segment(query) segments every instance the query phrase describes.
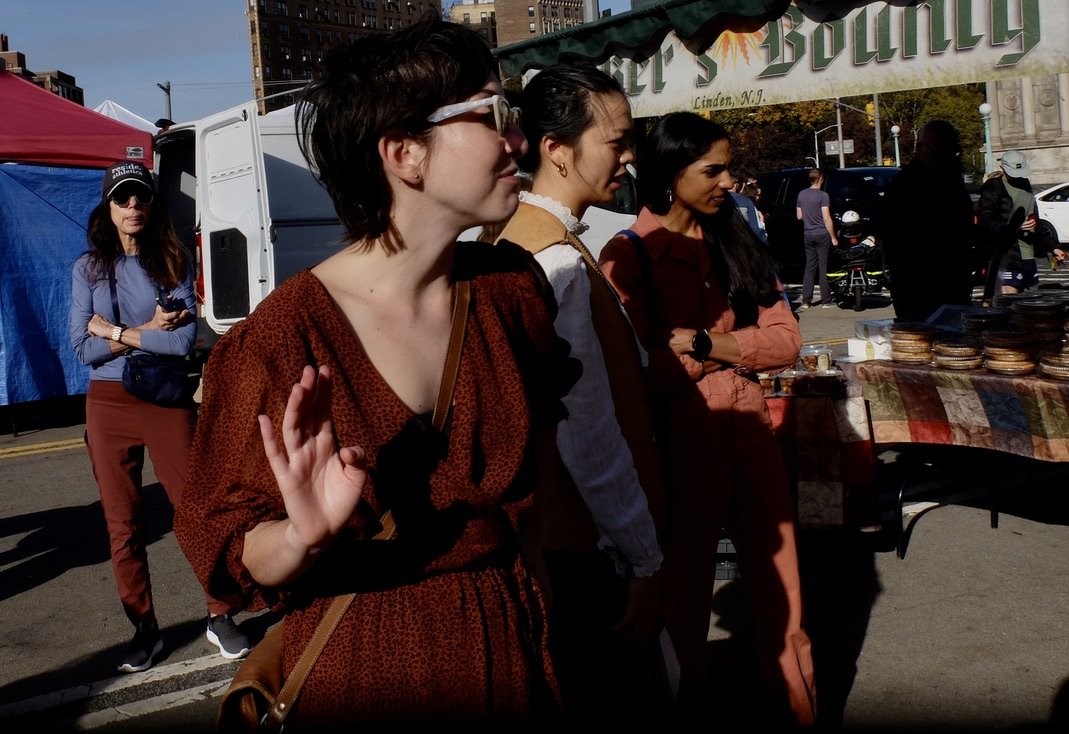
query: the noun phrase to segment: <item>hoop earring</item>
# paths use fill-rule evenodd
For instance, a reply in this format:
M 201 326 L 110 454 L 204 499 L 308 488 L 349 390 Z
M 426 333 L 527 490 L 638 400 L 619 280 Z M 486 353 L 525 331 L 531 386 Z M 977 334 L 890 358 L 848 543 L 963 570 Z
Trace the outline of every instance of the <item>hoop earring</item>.
M 556 166 L 558 172 L 562 178 L 566 178 L 568 174 L 567 168 L 563 162 Z

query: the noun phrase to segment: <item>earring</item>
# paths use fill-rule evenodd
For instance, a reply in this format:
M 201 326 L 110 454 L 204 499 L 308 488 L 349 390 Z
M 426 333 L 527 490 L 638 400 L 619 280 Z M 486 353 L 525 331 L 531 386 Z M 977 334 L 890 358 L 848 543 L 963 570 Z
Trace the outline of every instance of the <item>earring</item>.
M 563 162 L 556 166 L 558 172 L 562 178 L 566 178 L 568 174 L 567 169 Z
M 673 189 L 669 188 L 666 191 L 666 197 L 669 204 L 671 204 L 672 203 L 674 199 L 674 195 L 672 190 Z

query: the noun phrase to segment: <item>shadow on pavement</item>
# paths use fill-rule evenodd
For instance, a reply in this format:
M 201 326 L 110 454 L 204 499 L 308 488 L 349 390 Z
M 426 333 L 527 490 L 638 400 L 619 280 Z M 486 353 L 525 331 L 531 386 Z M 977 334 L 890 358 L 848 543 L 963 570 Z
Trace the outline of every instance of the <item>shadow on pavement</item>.
M 0 581 L 0 601 L 28 591 L 53 580 L 72 568 L 108 562 L 110 557 L 108 536 L 101 506 L 98 501 L 87 505 L 60 508 L 16 516 L 0 518 L 0 537 L 23 535 L 13 549 L 0 553 Z M 154 483 L 144 487 L 142 491 L 146 513 L 146 545 L 150 545 L 171 531 L 173 511 L 161 484 Z

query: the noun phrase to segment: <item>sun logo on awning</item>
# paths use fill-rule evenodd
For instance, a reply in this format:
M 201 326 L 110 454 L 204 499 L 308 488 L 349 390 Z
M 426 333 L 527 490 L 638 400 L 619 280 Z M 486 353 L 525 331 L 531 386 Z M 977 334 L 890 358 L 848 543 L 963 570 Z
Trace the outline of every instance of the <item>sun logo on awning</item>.
M 743 60 L 745 66 L 749 66 L 752 59 L 759 58 L 760 48 L 767 32 L 764 28 L 754 32 L 740 33 L 725 30 L 714 43 L 709 54 L 721 64 L 726 64 L 729 60 L 732 66 L 737 67 L 740 55 Z

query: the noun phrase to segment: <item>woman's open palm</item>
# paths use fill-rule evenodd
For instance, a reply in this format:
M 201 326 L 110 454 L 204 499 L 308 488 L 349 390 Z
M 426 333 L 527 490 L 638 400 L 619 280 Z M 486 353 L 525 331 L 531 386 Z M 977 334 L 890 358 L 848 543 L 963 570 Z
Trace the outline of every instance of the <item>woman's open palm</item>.
M 332 387 L 330 367 L 321 366 L 317 372 L 312 366 L 305 366 L 300 381 L 293 387 L 283 416 L 281 442 L 269 418 L 262 414 L 258 418 L 266 454 L 281 491 L 295 541 L 310 549 L 318 549 L 328 544 L 351 516 L 358 502 L 367 478 L 365 453 L 360 446 L 337 448 L 330 412 Z

